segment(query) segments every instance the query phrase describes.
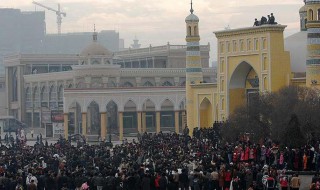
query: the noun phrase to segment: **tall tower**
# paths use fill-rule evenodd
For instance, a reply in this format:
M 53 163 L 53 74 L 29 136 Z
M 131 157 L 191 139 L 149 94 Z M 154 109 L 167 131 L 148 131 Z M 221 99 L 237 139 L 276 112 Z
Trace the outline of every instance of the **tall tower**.
M 199 40 L 200 42 L 199 29 L 199 18 L 192 12 L 194 12 L 192 4 L 192 0 L 191 0 L 191 4 L 190 15 L 186 17 L 185 21 L 186 23 L 186 40 L 187 44 L 186 59 L 186 100 L 187 120 L 187 124 L 189 128 L 191 134 L 195 127 L 200 127 L 198 126 L 194 126 L 193 122 L 195 118 L 196 113 L 193 113 L 193 100 L 192 85 L 196 84 L 200 84 L 203 80 L 202 66 L 201 63 L 200 47 Z
M 320 0 L 305 0 L 306 6 L 305 4 L 305 8 L 307 12 L 307 17 L 306 28 L 308 33 L 307 42 L 307 53 L 308 53 L 307 57 L 306 66 L 307 66 L 306 73 L 306 86 L 311 87 L 320 87 L 320 32 Z

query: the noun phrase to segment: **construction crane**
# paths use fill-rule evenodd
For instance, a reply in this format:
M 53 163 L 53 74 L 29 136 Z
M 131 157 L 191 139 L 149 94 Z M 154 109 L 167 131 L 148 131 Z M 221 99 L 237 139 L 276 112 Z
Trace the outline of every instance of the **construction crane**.
M 62 16 L 66 17 L 66 13 L 61 11 L 60 4 L 58 4 L 58 10 L 56 10 L 52 8 L 48 7 L 37 2 L 33 1 L 33 5 L 34 4 L 47 9 L 56 13 L 57 17 L 57 22 L 58 32 L 59 36 L 61 33 L 62 17 Z

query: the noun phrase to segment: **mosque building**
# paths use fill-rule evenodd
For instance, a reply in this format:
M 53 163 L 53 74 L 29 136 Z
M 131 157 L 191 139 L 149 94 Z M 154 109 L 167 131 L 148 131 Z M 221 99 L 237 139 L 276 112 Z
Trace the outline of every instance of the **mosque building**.
M 218 65 L 217 69 L 209 67 L 210 45 L 200 45 L 199 24 L 200 20 L 195 14 L 191 3 L 190 13 L 186 18 L 186 45 L 181 46 L 168 44 L 163 46 L 142 48 L 136 47 L 132 49 L 116 52 L 111 52 L 99 44 L 97 32 L 93 33 L 93 42 L 78 55 L 51 55 L 19 54 L 5 57 L 4 62 L 6 72 L 7 100 L 8 115 L 12 115 L 32 127 L 47 127 L 47 136 L 80 134 L 90 138 L 100 137 L 104 140 L 109 134 L 116 135 L 121 141 L 125 135 L 146 132 L 158 132 L 162 131 L 181 132 L 185 126 L 189 127 L 191 133 L 195 127 L 205 128 L 211 127 L 215 121 L 225 121 L 237 107 L 245 104 L 253 97 L 262 92 L 274 92 L 285 86 L 294 85 L 313 87 L 319 87 L 320 80 L 320 0 L 306 0 L 304 5 L 300 10 L 301 33 L 290 36 L 300 39 L 293 42 L 285 41 L 283 33 L 287 26 L 279 24 L 272 24 L 219 31 L 214 32 L 217 39 L 218 49 L 216 53 Z M 301 44 L 305 44 L 305 48 L 301 48 Z
M 97 140 L 100 136 L 103 140 L 112 133 L 112 139 L 123 139 L 123 136 L 145 132 L 156 132 L 163 131 L 180 132 L 185 124 L 185 114 L 186 58 L 185 54 L 187 49 L 186 45 L 178 45 L 150 46 L 146 48 L 131 48 L 123 51 L 111 52 L 99 43 L 98 33 L 94 32 L 92 42 L 77 55 L 71 54 L 22 54 L 6 56 L 4 60 L 6 79 L 7 115 L 13 116 L 32 128 L 41 127 L 46 129 L 46 137 L 63 135 L 67 137 L 74 134 L 81 134 L 92 140 Z M 215 69 L 209 66 L 209 60 L 210 44 L 198 46 L 198 53 L 201 54 L 202 70 L 203 77 L 201 81 L 212 83 L 215 79 Z

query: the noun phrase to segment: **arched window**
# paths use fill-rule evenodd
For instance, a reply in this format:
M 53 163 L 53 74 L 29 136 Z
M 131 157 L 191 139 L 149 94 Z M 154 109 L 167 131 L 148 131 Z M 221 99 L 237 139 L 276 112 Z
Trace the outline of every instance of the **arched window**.
M 265 39 L 263 39 L 263 49 L 267 49 L 267 40 Z
M 33 101 L 34 107 L 37 107 L 35 108 L 39 107 L 40 103 L 40 97 L 39 88 L 36 86 L 33 91 Z
M 188 28 L 188 36 L 191 36 L 192 32 L 192 29 L 190 25 Z
M 264 85 L 264 90 L 267 91 L 268 89 L 268 82 L 267 77 L 264 77 L 264 82 L 263 87 Z
M 314 20 L 313 15 L 314 14 L 312 9 L 309 9 L 308 13 L 308 17 L 309 21 L 310 21 Z
M 240 51 L 244 51 L 244 44 L 242 39 L 240 42 Z
M 320 9 L 318 9 L 317 12 L 317 20 L 320 20 Z
M 196 25 L 194 28 L 194 35 L 197 36 L 198 36 L 198 30 Z
M 47 102 L 48 100 L 48 96 L 47 89 L 44 85 L 41 90 L 40 96 L 41 102 Z
M 55 86 L 52 85 L 50 88 L 49 93 L 49 101 L 51 102 L 52 101 L 56 101 L 56 95 L 57 95 Z
M 147 81 L 142 85 L 145 86 L 149 87 L 154 86 L 150 81 Z
M 161 85 L 164 86 L 173 86 L 173 84 L 168 81 L 166 81 Z
M 252 40 L 248 39 L 247 48 L 248 51 L 252 50 L 251 49 L 251 41 Z
M 257 39 L 255 39 L 255 50 L 259 50 L 259 40 Z
M 63 101 L 63 85 L 60 85 L 58 91 L 58 101 Z

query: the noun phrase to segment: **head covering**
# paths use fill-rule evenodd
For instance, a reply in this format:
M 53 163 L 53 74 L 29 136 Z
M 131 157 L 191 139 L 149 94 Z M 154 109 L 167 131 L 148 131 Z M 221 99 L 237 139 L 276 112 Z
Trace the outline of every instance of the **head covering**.
M 87 183 L 88 182 L 86 182 L 82 184 L 81 188 L 84 190 L 90 189 L 89 188 L 89 187 Z

